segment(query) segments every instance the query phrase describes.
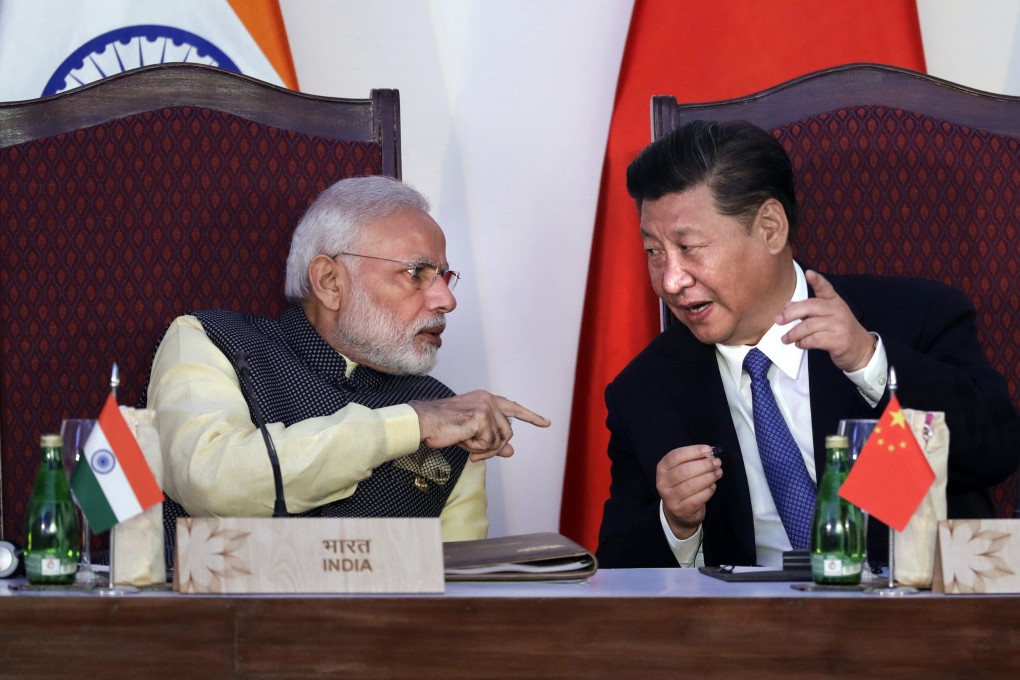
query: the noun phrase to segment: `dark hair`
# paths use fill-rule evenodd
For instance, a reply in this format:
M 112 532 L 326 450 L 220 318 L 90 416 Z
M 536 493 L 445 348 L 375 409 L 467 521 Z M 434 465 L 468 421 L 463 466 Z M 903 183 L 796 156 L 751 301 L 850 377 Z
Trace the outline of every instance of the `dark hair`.
M 627 190 L 640 209 L 644 200 L 656 200 L 667 194 L 684 192 L 705 183 L 711 190 L 717 210 L 722 214 L 742 219 L 749 229 L 756 211 L 766 199 L 773 198 L 782 204 L 789 223 L 790 239 L 795 234 L 798 220 L 792 168 L 788 155 L 778 140 L 761 128 L 744 121 L 714 122 L 696 120 L 688 123 L 646 147 L 629 165 L 627 171 Z

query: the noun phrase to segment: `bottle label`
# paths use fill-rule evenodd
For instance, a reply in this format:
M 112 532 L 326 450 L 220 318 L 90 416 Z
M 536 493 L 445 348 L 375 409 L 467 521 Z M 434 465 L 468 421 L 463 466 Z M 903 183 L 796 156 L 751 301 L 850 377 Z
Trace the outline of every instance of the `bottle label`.
M 843 556 L 837 554 L 819 555 L 813 555 L 813 565 L 824 577 L 839 577 L 856 575 L 862 573 L 862 565 L 861 561 L 847 559 Z M 817 569 L 820 562 L 821 570 Z
M 39 572 L 41 576 L 62 576 L 74 573 L 77 566 L 74 562 L 63 561 L 54 555 L 46 555 L 41 557 L 39 567 Z

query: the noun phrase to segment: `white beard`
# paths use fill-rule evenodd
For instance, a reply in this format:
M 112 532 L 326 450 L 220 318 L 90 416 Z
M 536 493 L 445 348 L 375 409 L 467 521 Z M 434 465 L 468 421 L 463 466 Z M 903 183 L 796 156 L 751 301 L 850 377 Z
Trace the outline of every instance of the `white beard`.
M 409 327 L 402 326 L 392 313 L 374 304 L 362 287 L 358 286 L 353 289 L 348 308 L 339 321 L 334 336 L 335 343 L 351 354 L 351 358 L 363 363 L 369 364 L 382 371 L 396 375 L 428 375 L 434 368 L 438 359 L 438 347 L 430 343 L 422 343 L 417 340 L 417 334 L 423 329 L 431 327 L 445 327 L 445 315 L 437 314 L 419 321 Z

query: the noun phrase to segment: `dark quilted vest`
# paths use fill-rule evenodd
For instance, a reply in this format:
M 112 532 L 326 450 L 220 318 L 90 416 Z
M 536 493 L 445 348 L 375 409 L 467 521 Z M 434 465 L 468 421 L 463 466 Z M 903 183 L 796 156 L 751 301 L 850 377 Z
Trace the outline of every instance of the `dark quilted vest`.
M 429 376 L 394 376 L 360 365 L 346 378 L 346 361 L 313 328 L 301 308 L 292 306 L 276 319 L 248 316 L 236 312 L 220 310 L 195 313 L 212 342 L 228 357 L 234 357 L 242 350 L 247 353 L 255 394 L 266 422 L 281 422 L 288 426 L 305 419 L 332 414 L 351 402 L 375 409 L 413 401 L 443 398 L 454 395 L 451 389 Z M 467 460 L 467 453 L 456 446 L 433 452 L 423 445 L 416 453 L 384 464 L 359 484 L 350 497 L 314 509 L 301 516 L 350 517 L 438 517 Z M 189 516 L 181 505 L 168 497 L 164 505 L 164 521 L 168 564 L 172 564 L 175 519 Z

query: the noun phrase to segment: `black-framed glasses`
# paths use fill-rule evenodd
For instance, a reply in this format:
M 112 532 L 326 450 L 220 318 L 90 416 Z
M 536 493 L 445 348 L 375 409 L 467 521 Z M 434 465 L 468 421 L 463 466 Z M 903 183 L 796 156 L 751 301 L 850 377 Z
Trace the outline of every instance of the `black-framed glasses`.
M 412 280 L 419 289 L 428 289 L 438 277 L 442 278 L 452 292 L 460 278 L 459 272 L 440 268 L 429 263 L 405 261 L 348 252 L 339 252 L 334 258 L 341 255 L 371 259 L 401 264 L 407 267 L 406 271 L 411 275 Z

